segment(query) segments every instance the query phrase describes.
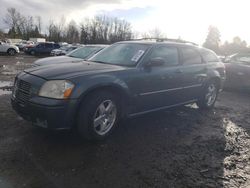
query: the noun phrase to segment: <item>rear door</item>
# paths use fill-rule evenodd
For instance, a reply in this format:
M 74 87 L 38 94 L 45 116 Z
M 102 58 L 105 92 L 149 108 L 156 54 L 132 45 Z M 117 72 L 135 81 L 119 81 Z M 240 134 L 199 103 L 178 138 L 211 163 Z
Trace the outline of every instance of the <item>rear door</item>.
M 193 47 L 181 47 L 180 50 L 181 54 L 181 58 L 182 68 L 181 67 L 182 75 L 182 94 L 181 99 L 183 102 L 186 101 L 196 100 L 200 95 L 202 91 L 202 87 L 207 78 L 207 69 L 206 64 L 203 60 L 202 57 L 197 49 Z

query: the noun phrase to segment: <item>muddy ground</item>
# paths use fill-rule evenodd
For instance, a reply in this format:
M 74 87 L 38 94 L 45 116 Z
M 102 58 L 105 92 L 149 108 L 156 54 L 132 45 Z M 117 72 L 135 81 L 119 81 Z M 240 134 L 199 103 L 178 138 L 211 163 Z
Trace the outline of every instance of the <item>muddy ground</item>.
M 0 56 L 0 102 L 0 188 L 54 188 L 137 187 L 145 188 L 150 187 L 192 188 L 197 187 L 216 187 L 234 188 L 239 187 L 250 188 L 250 94 L 225 91 L 221 93 L 214 110 L 209 112 L 201 111 L 194 106 L 187 106 L 172 110 L 147 115 L 124 121 L 109 139 L 100 143 L 93 143 L 82 140 L 71 132 L 50 132 L 35 128 L 15 114 L 10 105 L 10 87 L 14 74 L 36 59 L 30 56 L 20 55 L 16 57 Z

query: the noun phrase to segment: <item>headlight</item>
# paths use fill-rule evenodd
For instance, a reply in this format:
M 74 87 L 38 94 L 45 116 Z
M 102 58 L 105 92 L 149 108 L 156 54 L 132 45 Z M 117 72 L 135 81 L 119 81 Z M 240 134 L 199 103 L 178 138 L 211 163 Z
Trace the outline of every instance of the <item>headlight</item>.
M 71 94 L 74 87 L 74 84 L 69 81 L 65 80 L 51 80 L 53 81 L 48 81 L 44 83 L 39 92 L 39 96 L 51 98 L 60 99 L 64 99 L 69 98 Z

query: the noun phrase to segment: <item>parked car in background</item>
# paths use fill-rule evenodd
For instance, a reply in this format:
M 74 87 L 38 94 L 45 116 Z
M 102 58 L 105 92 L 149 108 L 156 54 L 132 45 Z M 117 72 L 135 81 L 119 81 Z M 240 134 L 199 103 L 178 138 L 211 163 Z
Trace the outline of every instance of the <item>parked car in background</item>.
M 34 62 L 34 66 L 46 65 L 55 64 L 66 63 L 66 62 L 70 63 L 74 62 L 78 62 L 89 58 L 98 52 L 108 46 L 106 45 L 86 45 L 83 47 L 81 47 L 74 50 L 64 56 L 52 57 L 43 58 L 38 60 Z
M 23 41 L 15 45 L 19 48 L 19 50 L 23 51 L 22 50 L 26 47 L 32 47 L 36 44 L 32 41 Z
M 3 42 L 0 41 L 0 53 L 7 53 L 9 55 L 14 55 L 18 53 L 19 53 L 19 48 L 13 44 L 10 44 Z
M 51 129 L 70 129 L 75 127 L 84 138 L 100 140 L 106 138 L 112 132 L 120 118 L 125 117 L 131 117 L 182 105 L 196 102 L 199 107 L 205 109 L 210 109 L 214 106 L 218 93 L 222 88 L 225 77 L 225 69 L 224 65 L 217 57 L 215 53 L 209 50 L 192 45 L 170 42 L 161 42 L 130 41 L 116 43 L 104 49 L 88 60 L 75 63 L 63 63 L 55 65 L 34 67 L 26 70 L 16 76 L 14 86 L 12 97 L 12 106 L 23 118 L 30 121 L 36 126 Z
M 74 50 L 78 48 L 78 46 L 63 46 L 58 49 L 55 49 L 51 51 L 50 55 L 53 56 L 58 56 L 65 55 Z
M 60 48 L 59 44 L 50 42 L 41 42 L 43 43 L 38 43 L 38 44 L 32 47 L 28 47 L 24 48 L 24 52 L 27 54 L 34 55 L 47 55 L 45 54 L 49 55 L 53 49 L 57 49 Z
M 237 53 L 226 58 L 224 62 L 225 63 L 226 71 L 226 77 L 227 77 L 225 85 L 226 88 L 237 89 L 249 90 L 250 92 L 250 53 Z

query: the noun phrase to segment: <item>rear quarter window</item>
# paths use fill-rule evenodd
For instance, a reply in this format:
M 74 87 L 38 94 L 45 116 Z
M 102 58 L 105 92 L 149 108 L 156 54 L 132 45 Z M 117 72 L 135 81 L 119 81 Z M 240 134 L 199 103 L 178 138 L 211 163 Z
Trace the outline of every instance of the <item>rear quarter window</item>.
M 217 56 L 214 52 L 206 50 L 202 50 L 201 52 L 202 58 L 203 58 L 205 62 L 215 62 L 219 61 L 218 57 Z
M 182 61 L 184 65 L 191 65 L 198 64 L 202 64 L 202 60 L 201 56 L 198 51 L 192 48 L 181 48 L 182 56 Z

